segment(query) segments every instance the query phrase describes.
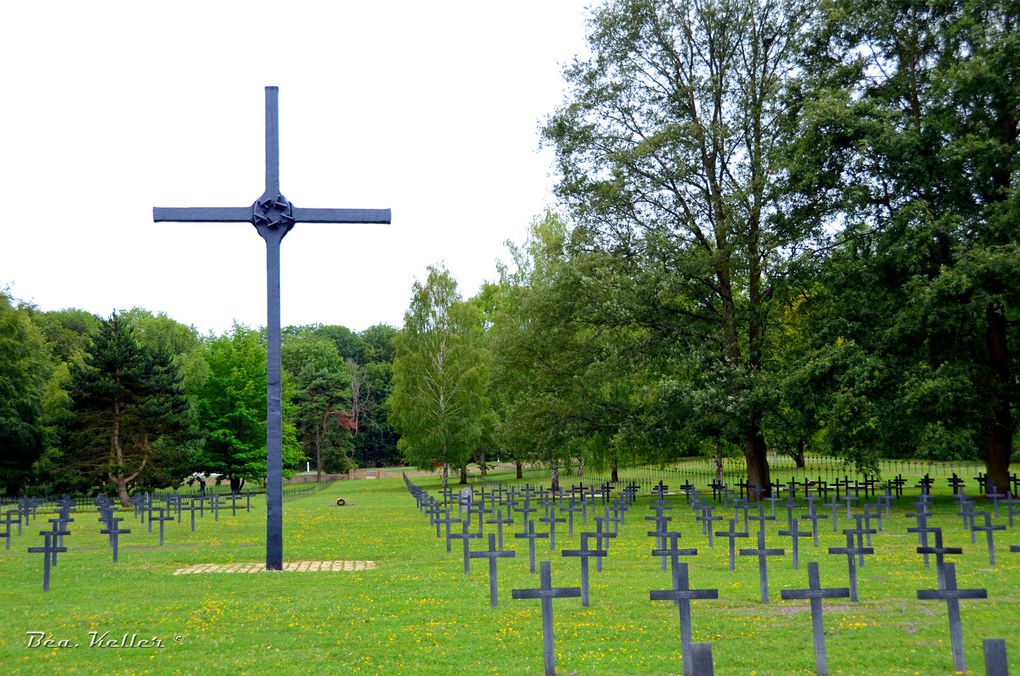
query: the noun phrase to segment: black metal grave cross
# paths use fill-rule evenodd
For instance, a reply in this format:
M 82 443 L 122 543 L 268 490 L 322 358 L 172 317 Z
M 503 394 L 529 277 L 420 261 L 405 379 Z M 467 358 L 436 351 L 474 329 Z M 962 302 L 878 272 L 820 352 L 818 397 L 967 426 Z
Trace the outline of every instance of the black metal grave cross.
M 581 596 L 581 588 L 553 588 L 551 582 L 551 567 L 549 561 L 541 561 L 540 574 L 541 586 L 537 589 L 513 589 L 511 593 L 513 599 L 533 599 L 537 598 L 541 600 L 541 608 L 543 628 L 544 672 L 547 676 L 554 676 L 555 670 L 554 635 L 552 617 L 552 599 L 557 598 L 577 598 Z
M 588 542 L 589 538 L 594 538 L 597 534 L 589 533 L 581 533 L 580 550 L 563 550 L 560 554 L 564 557 L 578 557 L 580 560 L 581 600 L 582 606 L 589 607 L 589 558 L 597 558 L 607 556 L 608 552 L 605 550 L 598 549 L 599 543 L 596 541 L 596 549 L 588 549 Z
M 917 596 L 918 600 L 941 600 L 947 602 L 954 667 L 955 672 L 966 672 L 959 603 L 960 599 L 987 599 L 987 589 L 966 589 L 962 590 L 957 588 L 955 565 L 947 562 L 944 569 L 945 579 L 944 587 L 937 590 L 917 590 Z
M 536 533 L 534 521 L 528 522 L 527 532 L 515 534 L 515 539 L 528 539 L 529 543 L 529 552 L 530 572 L 535 573 L 535 540 L 541 538 L 549 538 L 549 533 Z
M 801 522 L 794 520 L 790 530 L 781 530 L 777 533 L 782 536 L 788 536 L 792 538 L 793 566 L 794 570 L 799 567 L 799 538 L 804 537 L 808 537 L 812 535 L 812 531 L 802 531 L 799 527 Z
M 693 675 L 691 651 L 692 645 L 691 600 L 714 599 L 719 598 L 717 589 L 690 589 L 689 582 L 688 567 L 687 563 L 680 563 L 673 571 L 673 588 L 669 590 L 650 590 L 650 600 L 671 600 L 676 602 L 679 607 L 681 638 L 681 655 L 683 674 L 687 676 Z
M 297 222 L 369 224 L 386 224 L 391 222 L 390 209 L 327 209 L 294 207 L 281 193 L 279 174 L 278 107 L 278 87 L 270 86 L 265 88 L 265 191 L 251 206 L 231 207 L 153 208 L 154 222 L 249 222 L 265 241 L 267 249 L 267 481 L 266 485 L 267 517 L 266 569 L 283 570 L 282 512 L 282 392 L 280 346 L 281 342 L 280 319 L 280 248 L 283 238 Z
M 850 586 L 850 595 L 851 601 L 858 602 L 857 581 L 857 573 L 856 556 L 862 561 L 865 554 L 873 554 L 875 549 L 859 545 L 854 547 L 854 535 L 852 532 L 845 530 L 846 543 L 846 547 L 838 548 L 830 547 L 828 550 L 829 554 L 846 554 L 848 561 L 848 574 Z
M 173 515 L 162 508 L 152 508 L 150 512 L 149 520 L 150 524 L 154 521 L 159 521 L 159 526 L 160 546 L 164 546 L 165 521 L 173 521 Z M 158 511 L 160 516 L 152 516 L 152 511 Z
M 739 549 L 739 556 L 757 556 L 759 559 L 759 570 L 761 601 L 764 605 L 768 603 L 768 591 L 767 568 L 766 557 L 771 556 L 781 556 L 785 555 L 785 550 L 780 548 L 768 549 L 765 546 L 765 534 L 764 530 L 759 530 L 757 538 L 758 549 Z
M 726 537 L 729 541 L 729 570 L 735 570 L 735 544 L 736 538 L 745 538 L 750 536 L 746 526 L 744 531 L 740 532 L 736 531 L 736 522 L 734 518 L 729 521 L 729 529 L 726 531 L 717 531 L 715 535 L 721 537 Z
M 983 516 L 984 520 L 984 525 L 973 525 L 972 532 L 982 531 L 986 533 L 990 564 L 993 568 L 996 564 L 993 536 L 994 531 L 1007 529 L 1005 525 L 993 525 L 991 521 L 991 515 L 986 512 L 976 512 L 974 516 Z
M 945 582 L 945 567 L 950 564 L 946 564 L 944 557 L 948 554 L 955 555 L 962 555 L 964 549 L 957 547 L 943 547 L 942 528 L 934 528 L 930 530 L 934 533 L 935 541 L 934 546 L 923 546 L 916 549 L 917 553 L 924 554 L 926 558 L 929 554 L 934 554 L 936 558 L 936 562 L 938 585 L 940 589 L 944 588 Z
M 44 545 L 41 547 L 29 547 L 27 551 L 30 553 L 44 553 L 43 576 L 43 592 L 49 592 L 51 557 L 55 560 L 56 554 L 66 552 L 68 548 L 57 545 L 56 540 L 57 537 L 64 534 L 70 534 L 66 531 L 41 531 L 40 534 L 44 536 Z
M 482 551 L 470 552 L 469 558 L 488 558 L 489 564 L 490 604 L 493 608 L 497 607 L 498 600 L 497 587 L 497 559 L 502 558 L 512 558 L 516 557 L 516 552 L 512 551 L 504 551 L 496 548 L 496 535 L 491 532 L 488 536 L 488 549 Z
M 493 519 L 486 520 L 487 525 L 488 524 L 497 526 L 498 539 L 499 548 L 503 550 L 503 526 L 512 524 L 513 520 L 510 513 L 509 507 L 505 519 L 502 513 L 502 509 L 495 505 L 493 508 L 495 516 Z
M 462 532 L 448 536 L 453 539 L 461 539 L 463 546 L 464 574 L 470 574 L 470 539 L 481 539 L 481 534 L 469 532 L 470 525 L 468 520 L 462 520 Z
M 782 600 L 810 599 L 813 636 L 817 674 L 822 675 L 828 674 L 822 607 L 822 598 L 847 598 L 850 594 L 849 588 L 835 588 L 825 589 L 821 588 L 818 565 L 817 561 L 808 563 L 809 589 L 803 590 L 781 590 L 781 596 Z
M 113 563 L 118 563 L 119 537 L 120 535 L 132 533 L 129 529 L 121 529 L 119 524 L 124 518 L 116 517 L 111 517 L 107 525 L 107 529 L 101 529 L 100 533 L 108 535 L 113 552 L 112 556 Z

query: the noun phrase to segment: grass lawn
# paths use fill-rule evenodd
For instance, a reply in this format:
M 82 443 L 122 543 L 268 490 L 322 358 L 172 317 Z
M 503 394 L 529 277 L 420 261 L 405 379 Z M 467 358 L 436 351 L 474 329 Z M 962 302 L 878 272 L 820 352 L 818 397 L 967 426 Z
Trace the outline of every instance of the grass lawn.
M 217 524 L 207 512 L 192 535 L 188 522 L 168 524 L 165 547 L 127 512 L 119 563 L 114 565 L 95 512 L 76 512 L 66 554 L 60 554 L 48 594 L 42 592 L 42 556 L 25 552 L 43 539 L 35 534 L 47 525 L 41 512 L 23 536 L 14 535 L 10 551 L 0 548 L 0 608 L 5 609 L 0 638 L 0 673 L 267 673 L 542 673 L 540 606 L 537 601 L 512 601 L 511 588 L 538 587 L 538 575 L 529 573 L 526 542 L 506 535 L 506 546 L 518 550 L 517 559 L 499 561 L 499 608 L 489 608 L 486 563 L 473 559 L 471 576 L 465 576 L 457 541 L 450 555 L 398 477 L 347 482 L 285 501 L 285 560 L 369 560 L 379 565 L 373 570 L 342 572 L 173 575 L 174 571 L 194 564 L 255 562 L 264 559 L 265 502 L 254 500 L 252 513 L 222 511 Z M 720 599 L 693 602 L 693 640 L 712 643 L 717 674 L 815 673 L 807 601 L 779 601 L 779 590 L 807 588 L 807 562 L 819 561 L 823 587 L 847 586 L 846 557 L 827 555 L 827 547 L 846 544 L 823 520 L 819 549 L 802 539 L 799 571 L 792 568 L 789 539 L 774 534 L 785 525 L 785 510 L 768 527 L 768 546 L 787 548 L 787 557 L 769 559 L 770 605 L 760 605 L 756 558 L 737 557 L 737 571 L 729 572 L 726 539 L 717 538 L 711 550 L 681 496 L 673 496 L 672 528 L 682 531 L 681 546 L 698 548 L 699 556 L 688 559 L 692 588 L 718 588 Z M 680 668 L 679 620 L 671 603 L 649 601 L 648 590 L 669 588 L 671 579 L 651 552 L 649 497 L 644 496 L 630 510 L 601 573 L 591 573 L 591 608 L 569 598 L 554 602 L 558 670 L 565 674 L 667 674 Z M 916 600 L 916 589 L 935 589 L 935 570 L 923 568 L 914 535 L 906 533 L 911 500 L 901 499 L 859 573 L 860 603 L 824 602 L 829 666 L 833 673 L 952 673 L 946 603 Z M 965 548 L 957 567 L 960 588 L 987 587 L 989 600 L 961 601 L 966 657 L 972 672 L 983 673 L 982 638 L 1006 638 L 1011 670 L 1020 674 L 1020 554 L 1009 554 L 1009 544 L 1020 544 L 1020 528 L 996 533 L 998 565 L 990 568 L 983 534 L 972 545 L 941 480 L 933 524 L 943 528 L 946 544 Z M 538 541 L 539 558 L 553 560 L 553 586 L 579 585 L 579 560 L 550 555 L 548 541 Z M 91 632 L 161 639 L 163 648 L 88 648 Z M 28 648 L 28 633 L 34 630 L 81 647 Z M 580 526 L 572 538 L 559 529 L 556 549 L 578 548 Z M 414 482 L 435 490 L 438 478 L 421 477 Z M 339 495 L 347 499 L 346 508 L 333 505 Z

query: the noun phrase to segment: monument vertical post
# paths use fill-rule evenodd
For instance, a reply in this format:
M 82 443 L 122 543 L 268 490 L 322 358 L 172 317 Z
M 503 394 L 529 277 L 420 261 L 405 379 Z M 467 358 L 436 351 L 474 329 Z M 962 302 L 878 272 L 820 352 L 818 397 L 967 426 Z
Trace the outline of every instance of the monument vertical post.
M 266 243 L 267 277 L 267 459 L 266 491 L 267 515 L 266 569 L 283 570 L 282 468 L 282 414 L 280 272 L 280 248 L 282 240 L 297 222 L 373 224 L 389 224 L 391 220 L 390 209 L 334 209 L 294 207 L 280 192 L 278 116 L 278 87 L 268 85 L 265 89 L 265 190 L 261 197 L 248 207 L 209 207 L 169 208 L 153 207 L 153 221 L 200 222 L 247 222 L 252 224 Z

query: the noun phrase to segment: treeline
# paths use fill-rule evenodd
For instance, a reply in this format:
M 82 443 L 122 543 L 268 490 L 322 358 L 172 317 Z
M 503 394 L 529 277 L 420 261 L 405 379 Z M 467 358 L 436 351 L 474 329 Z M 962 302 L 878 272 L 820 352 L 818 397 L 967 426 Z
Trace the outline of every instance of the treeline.
M 7 493 L 111 490 L 125 500 L 130 490 L 182 485 L 196 474 L 214 474 L 237 490 L 247 480 L 264 481 L 266 465 L 266 347 L 263 333 L 237 324 L 223 335 L 205 335 L 166 316 L 137 308 L 102 318 L 81 310 L 42 311 L 0 293 L 0 486 Z M 289 470 L 305 470 L 306 464 L 323 473 L 343 472 L 353 467 L 391 464 L 397 460 L 396 441 L 384 404 L 391 390 L 394 328 L 378 324 L 358 334 L 342 326 L 317 325 L 285 328 L 282 349 L 284 372 L 284 466 Z
M 397 345 L 392 406 L 404 456 L 423 467 L 441 462 L 455 469 L 487 452 L 550 464 L 586 462 L 612 468 L 631 461 L 663 463 L 686 454 L 743 455 L 752 484 L 769 485 L 768 452 L 831 454 L 868 469 L 879 456 L 985 460 L 990 484 L 1004 490 L 1016 433 L 1020 202 L 1020 4 L 998 1 L 952 2 L 704 0 L 613 0 L 591 12 L 587 54 L 566 67 L 564 103 L 544 121 L 541 139 L 556 154 L 558 211 L 541 217 L 494 282 L 464 301 L 447 272 L 434 268 L 416 288 Z

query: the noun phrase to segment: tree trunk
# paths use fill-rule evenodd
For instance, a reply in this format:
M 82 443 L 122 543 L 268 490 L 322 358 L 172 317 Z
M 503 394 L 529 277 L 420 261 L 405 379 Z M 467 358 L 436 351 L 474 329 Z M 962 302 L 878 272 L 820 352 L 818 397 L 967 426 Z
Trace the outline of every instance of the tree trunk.
M 758 487 L 764 490 L 761 497 L 771 496 L 771 485 L 767 454 L 767 449 L 764 437 L 759 424 L 754 422 L 748 431 L 748 437 L 745 441 L 744 451 L 749 485 Z M 750 491 L 752 500 L 754 496 L 754 491 Z
M 459 468 L 460 474 L 459 485 L 468 485 L 467 471 L 467 467 L 468 466 L 464 465 Z
M 449 466 L 447 463 L 443 463 L 442 468 L 443 468 L 442 475 L 442 485 L 444 492 L 448 488 L 449 470 Z
M 479 454 L 477 461 L 480 469 L 480 474 L 483 479 L 485 479 L 487 475 L 486 457 L 484 452 Z
M 1007 345 L 1007 320 L 1000 310 L 990 304 L 987 311 L 986 343 L 987 342 L 990 375 L 989 402 L 991 417 L 986 462 L 986 492 L 996 491 L 1002 493 L 1010 491 L 1009 472 L 1010 458 L 1012 450 L 1012 432 L 1013 426 L 1010 402 L 1010 378 Z
M 117 475 L 112 478 L 115 484 L 118 496 L 122 507 L 127 508 L 132 507 L 127 488 L 127 483 L 123 475 Z
M 801 470 L 805 469 L 805 460 L 806 442 L 802 440 L 797 441 L 795 450 L 792 456 L 795 462 L 795 467 Z
M 579 458 L 577 474 L 577 478 L 584 478 L 584 457 Z
M 516 480 L 523 480 L 523 464 L 520 460 L 515 460 L 516 474 Z
M 722 448 L 718 439 L 714 439 L 714 444 L 715 456 L 714 454 L 715 470 L 715 480 L 717 484 L 722 484 L 724 477 L 724 469 L 722 455 Z
M 239 493 L 243 485 L 243 481 L 241 477 L 230 476 L 230 483 L 231 493 L 235 494 Z
M 614 458 L 611 465 L 611 482 L 615 483 L 619 482 L 619 476 L 618 461 Z
M 559 491 L 559 475 L 558 462 L 554 459 L 551 464 L 551 489 L 554 493 Z

